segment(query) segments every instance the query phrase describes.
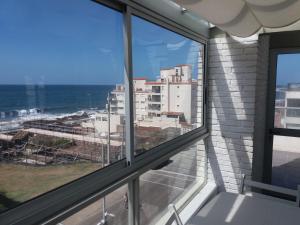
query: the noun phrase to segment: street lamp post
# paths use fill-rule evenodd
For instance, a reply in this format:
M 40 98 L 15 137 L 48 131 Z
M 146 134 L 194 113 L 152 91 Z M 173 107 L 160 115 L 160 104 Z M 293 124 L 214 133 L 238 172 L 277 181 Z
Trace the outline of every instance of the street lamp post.
M 110 93 L 108 93 L 108 98 L 107 96 L 108 105 L 107 103 L 108 109 L 107 108 L 108 112 L 108 132 L 107 139 L 108 137 L 107 144 L 107 164 L 110 164 L 110 109 L 111 111 L 110 102 L 111 102 Z

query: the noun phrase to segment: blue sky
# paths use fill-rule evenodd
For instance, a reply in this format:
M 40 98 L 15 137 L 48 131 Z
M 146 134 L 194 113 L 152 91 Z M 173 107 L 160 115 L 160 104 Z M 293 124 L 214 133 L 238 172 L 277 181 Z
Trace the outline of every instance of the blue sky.
M 161 68 L 168 68 L 180 64 L 188 64 L 192 65 L 194 70 L 193 73 L 195 78 L 197 70 L 198 54 L 202 45 L 181 35 L 175 33 L 151 23 L 137 17 L 133 17 L 132 21 L 133 53 L 133 62 L 134 76 L 145 76 L 153 79 L 158 76 Z
M 123 83 L 124 60 L 122 30 L 122 14 L 89 0 L 0 0 L 0 84 L 108 84 Z M 159 75 L 160 68 L 173 66 L 186 63 L 196 65 L 197 61 L 197 48 L 199 51 L 199 44 L 184 37 L 137 18 L 133 18 L 133 50 L 134 76 L 145 76 L 152 80 Z
M 278 56 L 277 75 L 277 85 L 286 85 L 289 83 L 300 83 L 300 54 L 282 54 Z

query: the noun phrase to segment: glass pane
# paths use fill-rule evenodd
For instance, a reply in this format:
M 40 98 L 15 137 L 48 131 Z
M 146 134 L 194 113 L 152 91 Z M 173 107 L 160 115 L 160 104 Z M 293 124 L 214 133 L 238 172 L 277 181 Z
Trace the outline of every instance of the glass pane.
M 300 129 L 300 78 L 299 74 L 300 66 L 300 54 L 282 54 L 278 56 L 277 68 L 276 91 L 276 97 L 274 127 L 279 128 Z
M 128 190 L 127 185 L 125 185 L 113 192 L 105 196 L 105 197 L 83 209 L 77 213 L 71 216 L 59 224 L 64 225 L 99 225 L 103 224 L 112 225 L 128 225 L 128 201 L 127 203 L 128 195 Z
M 167 214 L 169 204 L 174 203 L 178 209 L 190 198 L 193 192 L 194 193 L 200 188 L 204 181 L 204 170 L 205 154 L 203 141 L 199 141 L 199 142 L 179 153 L 160 165 L 144 174 L 140 178 L 140 214 L 141 224 L 145 225 L 150 224 L 164 224 L 170 218 L 164 218 Z
M 274 136 L 273 145 L 273 150 L 272 173 L 272 183 L 275 185 L 281 186 L 294 189 L 297 189 L 297 187 L 300 183 L 300 138 L 294 137 L 278 136 Z
M 25 201 L 96 170 L 123 157 L 124 153 L 123 116 L 116 114 L 112 111 L 108 113 L 112 100 L 110 93 L 118 83 L 123 83 L 123 55 L 122 14 L 92 1 L 78 0 L 72 2 L 65 0 L 54 1 L 44 0 L 37 1 L 33 0 L 24 1 L 18 0 L 1 0 L 0 5 L 0 72 L 1 76 L 0 83 L 0 211 L 11 208 Z
M 135 147 L 136 153 L 140 153 L 198 127 L 202 126 L 202 120 L 203 64 L 203 45 L 197 42 L 137 17 L 133 17 L 132 21 L 133 55 L 133 71 L 134 77 L 133 81 L 134 91 Z

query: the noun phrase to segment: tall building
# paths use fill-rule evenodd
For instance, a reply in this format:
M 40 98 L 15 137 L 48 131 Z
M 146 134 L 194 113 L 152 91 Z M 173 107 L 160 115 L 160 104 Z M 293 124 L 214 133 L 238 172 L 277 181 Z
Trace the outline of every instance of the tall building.
M 177 65 L 176 67 L 161 69 L 159 78 L 154 81 L 149 81 L 145 78 L 142 77 L 138 78 L 134 78 L 133 82 L 134 90 L 134 99 L 135 119 L 136 121 L 143 120 L 146 118 L 160 117 L 164 116 L 170 118 L 177 118 L 181 121 L 190 124 L 195 123 L 196 114 L 196 106 L 191 103 L 196 101 L 197 93 L 197 81 L 192 79 L 192 69 L 190 65 Z M 124 85 L 117 85 L 115 89 L 111 93 L 111 112 L 118 114 L 125 114 L 125 107 L 124 109 L 125 98 Z

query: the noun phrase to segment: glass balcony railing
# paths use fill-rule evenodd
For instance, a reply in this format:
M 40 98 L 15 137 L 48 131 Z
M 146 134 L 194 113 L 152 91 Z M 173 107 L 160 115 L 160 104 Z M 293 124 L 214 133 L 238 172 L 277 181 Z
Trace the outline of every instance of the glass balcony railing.
M 146 225 L 155 224 L 164 224 L 168 219 L 168 204 L 175 204 L 179 210 L 188 200 L 192 198 L 194 192 L 200 188 L 204 184 L 205 170 L 205 156 L 203 148 L 203 140 L 198 142 L 144 173 L 139 176 L 139 195 L 138 208 L 140 220 L 140 224 Z M 125 185 L 111 193 L 89 205 L 60 223 L 62 225 L 87 225 L 91 224 L 124 225 L 128 225 L 128 187 Z
M 200 187 L 204 180 L 204 157 L 201 150 L 201 143 L 199 142 L 192 146 L 172 157 L 155 168 L 147 172 L 140 177 L 140 224 L 146 225 L 151 224 L 164 224 L 164 218 L 168 211 L 168 204 L 174 204 L 180 207 L 185 201 L 191 197 L 189 191 L 195 188 Z
M 116 190 L 90 205 L 81 210 L 77 213 L 60 222 L 59 225 L 120 225 L 128 225 L 128 189 L 126 184 Z

